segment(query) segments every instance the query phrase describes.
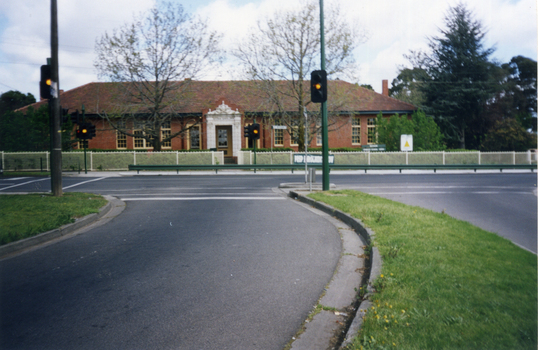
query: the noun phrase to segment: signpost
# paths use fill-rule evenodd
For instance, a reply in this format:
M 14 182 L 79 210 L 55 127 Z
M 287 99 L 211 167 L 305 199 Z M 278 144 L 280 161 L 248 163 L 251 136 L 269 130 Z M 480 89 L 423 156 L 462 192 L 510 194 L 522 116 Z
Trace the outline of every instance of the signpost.
M 400 143 L 401 147 L 400 148 L 402 152 L 405 151 L 413 151 L 413 135 L 402 134 L 400 138 Z

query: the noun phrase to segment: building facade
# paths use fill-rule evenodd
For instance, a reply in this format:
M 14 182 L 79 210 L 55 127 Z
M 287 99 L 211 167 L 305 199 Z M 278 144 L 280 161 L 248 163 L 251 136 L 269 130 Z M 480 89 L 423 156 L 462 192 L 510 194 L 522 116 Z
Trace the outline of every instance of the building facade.
M 234 81 L 185 81 L 188 85 L 188 93 L 183 93 L 175 104 L 174 112 L 168 111 L 169 117 L 160 127 L 161 141 L 172 135 L 179 135 L 161 144 L 161 150 L 203 150 L 216 149 L 223 152 L 228 161 L 233 162 L 239 151 L 253 146 L 243 134 L 243 127 L 255 122 L 261 125 L 261 134 L 256 147 L 276 150 L 286 148 L 298 150 L 299 142 L 300 123 L 294 123 L 294 119 L 304 118 L 304 113 L 296 113 L 298 102 L 284 93 L 282 99 L 276 102 L 263 91 L 256 82 Z M 126 113 L 118 109 L 127 83 L 92 83 L 61 93 L 60 100 L 62 107 L 70 113 L 85 108 L 86 121 L 96 125 L 96 136 L 88 142 L 88 149 L 119 150 L 152 150 L 151 144 L 144 136 L 145 114 L 129 111 L 130 115 L 136 117 L 123 119 L 116 117 Z M 380 113 L 386 118 L 396 114 L 410 116 L 417 108 L 388 96 L 388 82 L 384 80 L 381 94 L 354 84 L 337 80 L 329 82 L 329 148 L 359 148 L 364 145 L 375 144 L 375 119 Z M 319 104 L 306 103 L 309 129 L 308 148 L 321 147 Z M 36 108 L 47 101 L 40 101 L 32 106 Z M 127 130 L 129 134 L 121 133 L 118 129 Z M 284 87 L 288 82 L 277 82 Z M 331 104 L 334 99 L 340 102 Z M 305 90 L 309 93 L 308 85 Z

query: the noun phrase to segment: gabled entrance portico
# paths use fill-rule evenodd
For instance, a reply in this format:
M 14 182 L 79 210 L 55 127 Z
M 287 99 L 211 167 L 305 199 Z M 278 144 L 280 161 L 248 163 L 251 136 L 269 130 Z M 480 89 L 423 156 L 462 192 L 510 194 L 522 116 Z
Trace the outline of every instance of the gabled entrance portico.
M 224 152 L 225 159 L 225 163 L 229 163 L 234 162 L 241 148 L 241 133 L 242 129 L 241 124 L 241 114 L 238 110 L 234 111 L 223 101 L 214 112 L 210 110 L 206 115 L 207 129 L 207 140 L 208 148 L 217 148 L 217 150 Z

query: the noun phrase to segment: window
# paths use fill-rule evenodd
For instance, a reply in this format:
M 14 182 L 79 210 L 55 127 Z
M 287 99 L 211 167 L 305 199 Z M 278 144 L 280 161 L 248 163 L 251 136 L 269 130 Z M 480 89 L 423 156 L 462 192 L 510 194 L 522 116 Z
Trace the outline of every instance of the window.
M 376 142 L 375 123 L 375 118 L 369 118 L 367 119 L 368 135 L 368 144 L 373 144 Z
M 147 148 L 146 145 L 146 139 L 142 138 L 144 137 L 144 130 L 143 132 L 144 126 L 144 121 L 140 120 L 135 120 L 134 123 L 134 132 L 133 132 L 135 136 L 134 141 L 134 148 Z
M 352 144 L 356 145 L 360 145 L 361 143 L 361 127 L 360 125 L 361 121 L 359 117 L 352 117 Z
M 127 147 L 127 136 L 119 131 L 120 130 L 116 130 L 116 148 L 119 149 L 126 149 Z M 117 128 L 125 130 L 125 121 L 118 121 L 116 125 L 117 125 Z
M 146 141 L 143 137 L 144 134 L 142 130 L 135 130 L 134 133 L 135 137 L 134 142 L 134 148 L 146 148 Z
M 198 126 L 193 126 L 189 131 L 189 143 L 188 145 L 189 149 L 200 149 L 200 127 Z
M 289 128 L 290 140 L 290 144 L 297 147 L 299 138 L 298 130 L 298 126 L 294 126 Z
M 283 136 L 284 134 L 282 129 L 274 129 L 274 145 L 277 146 L 283 146 L 284 144 L 284 138 Z
M 161 128 L 161 140 L 163 140 L 171 135 L 171 126 L 170 121 L 163 123 L 163 124 Z M 161 147 L 166 148 L 171 148 L 171 140 L 167 140 L 169 141 L 162 142 Z

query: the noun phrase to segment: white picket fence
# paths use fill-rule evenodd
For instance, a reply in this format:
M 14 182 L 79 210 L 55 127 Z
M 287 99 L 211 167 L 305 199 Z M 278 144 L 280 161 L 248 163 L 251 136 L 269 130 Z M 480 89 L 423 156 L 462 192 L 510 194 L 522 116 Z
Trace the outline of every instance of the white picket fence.
M 374 165 L 382 165 L 449 164 L 477 164 L 481 165 L 514 164 L 537 164 L 536 152 L 527 152 L 331 152 L 335 157 L 335 164 Z M 224 153 L 214 151 L 204 152 L 93 152 L 88 151 L 86 157 L 87 168 L 91 171 L 101 170 L 118 171 L 127 170 L 129 164 L 160 165 L 166 164 L 173 165 L 213 165 L 224 164 Z M 13 153 L 1 151 L 1 169 L 8 171 L 50 171 L 50 152 L 19 152 Z M 257 152 L 256 157 L 256 164 L 293 164 L 293 152 Z M 84 152 L 62 152 L 62 167 L 64 171 L 76 171 L 84 168 Z M 254 153 L 250 151 L 240 151 L 238 155 L 238 164 L 254 164 Z

